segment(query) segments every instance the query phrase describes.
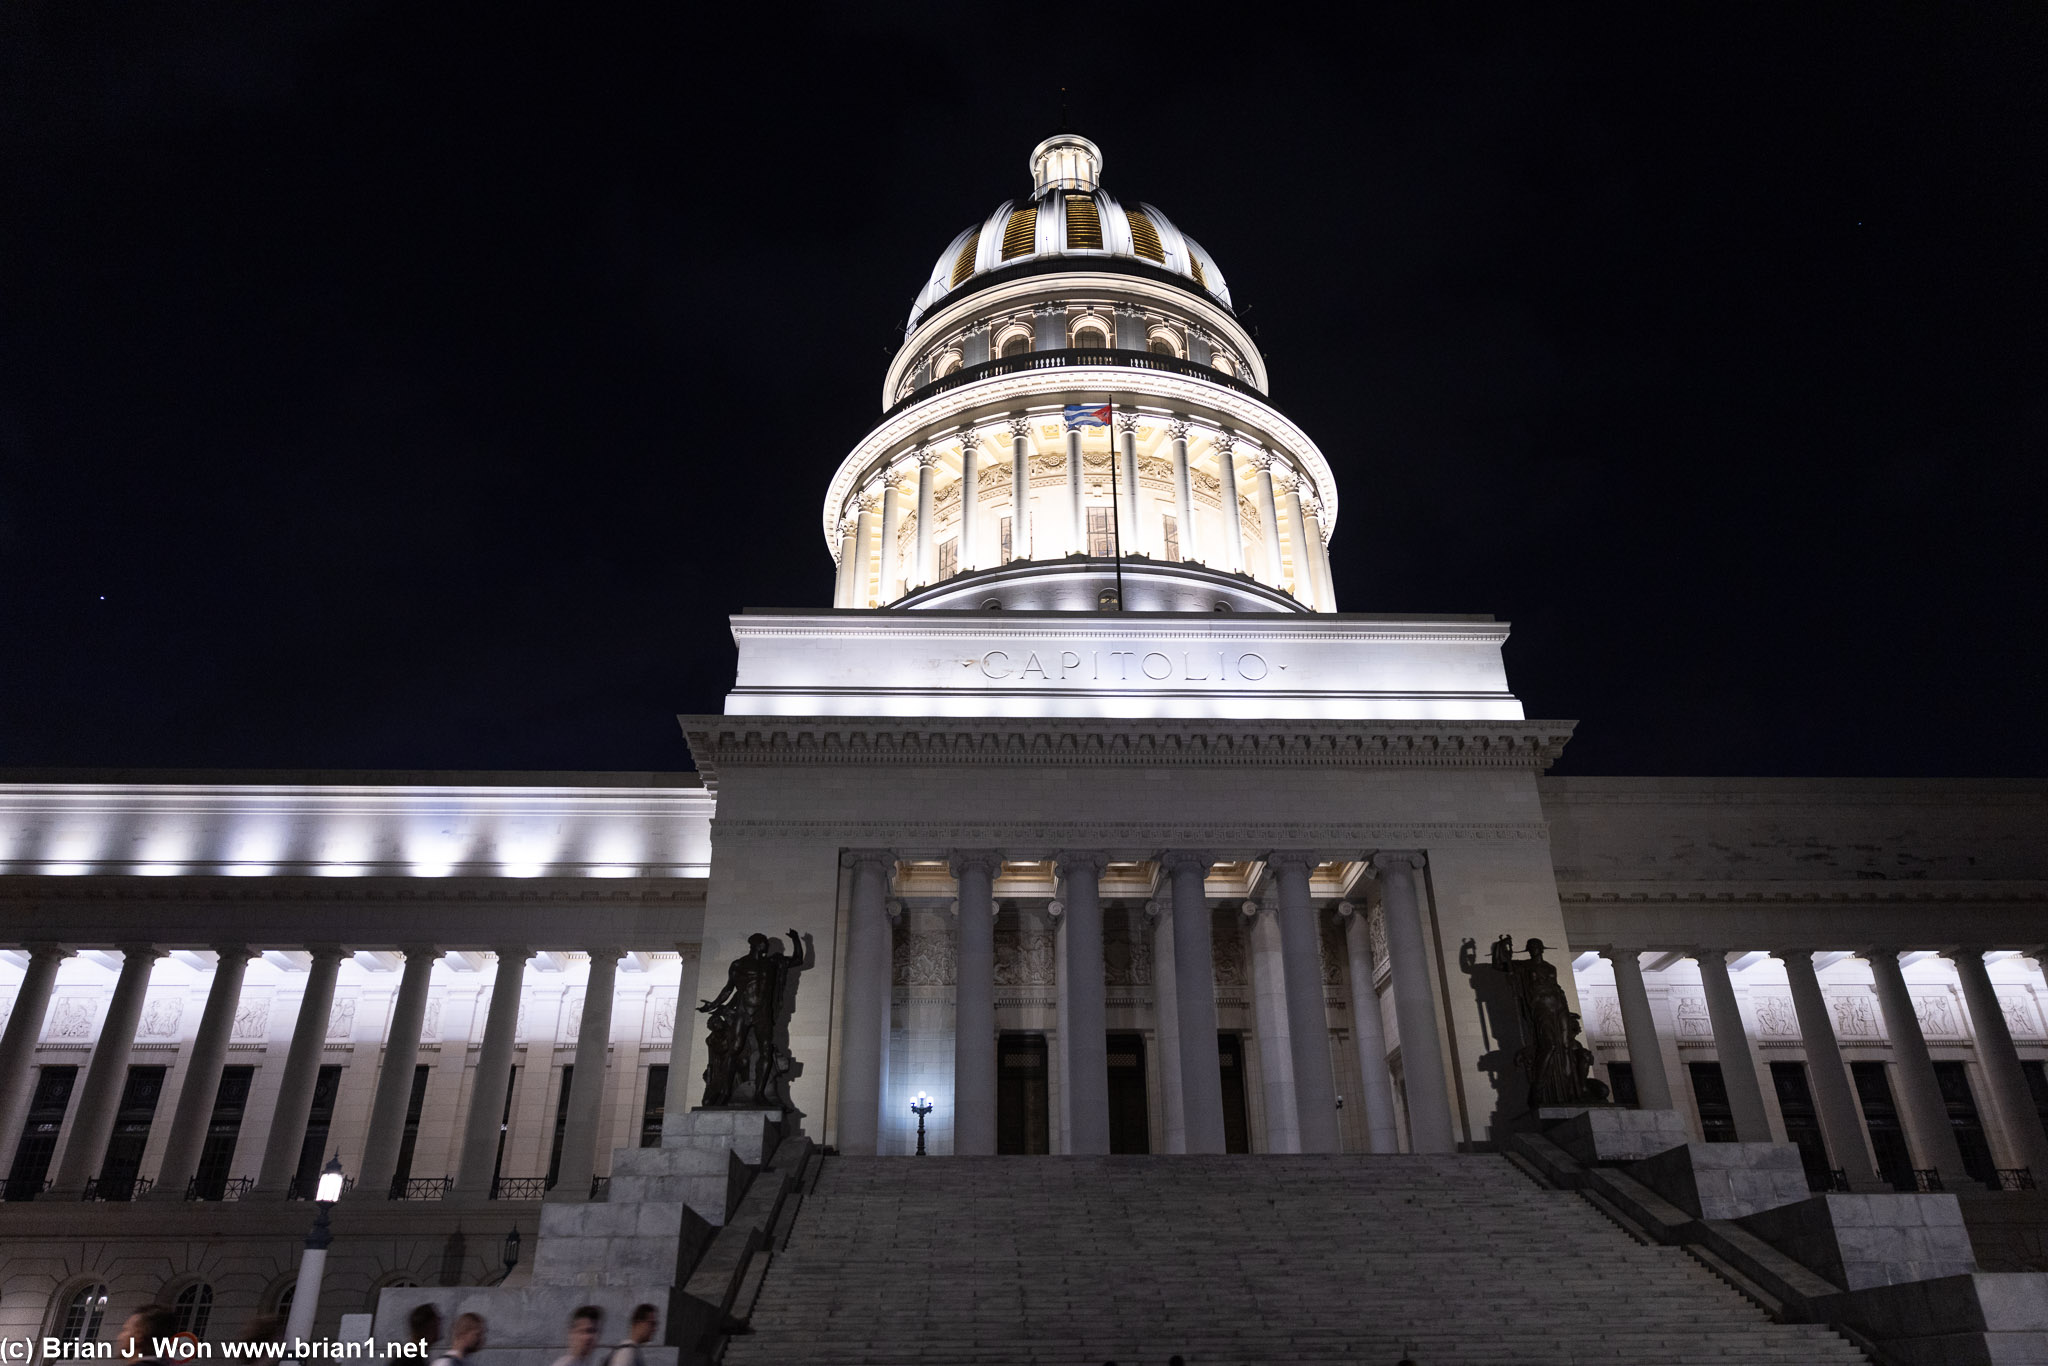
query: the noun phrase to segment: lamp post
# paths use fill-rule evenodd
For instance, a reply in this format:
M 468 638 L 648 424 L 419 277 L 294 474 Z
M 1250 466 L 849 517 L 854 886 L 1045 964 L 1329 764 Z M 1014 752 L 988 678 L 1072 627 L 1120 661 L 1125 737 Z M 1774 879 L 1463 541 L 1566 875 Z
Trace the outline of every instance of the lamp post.
M 286 1342 L 295 1348 L 298 1343 L 309 1341 L 317 1311 L 328 1248 L 331 1242 L 330 1212 L 343 1191 L 345 1180 L 338 1153 L 321 1170 L 315 1192 L 318 1213 L 306 1240 L 285 1334 Z
M 917 1144 L 915 1156 L 926 1156 L 926 1142 L 925 1119 L 932 1111 L 933 1105 L 927 1093 L 920 1091 L 912 1102 L 911 1110 L 917 1117 Z
M 502 1284 L 517 1266 L 520 1258 L 521 1237 L 516 1224 L 504 1240 L 502 1253 L 504 1270 L 494 1283 Z

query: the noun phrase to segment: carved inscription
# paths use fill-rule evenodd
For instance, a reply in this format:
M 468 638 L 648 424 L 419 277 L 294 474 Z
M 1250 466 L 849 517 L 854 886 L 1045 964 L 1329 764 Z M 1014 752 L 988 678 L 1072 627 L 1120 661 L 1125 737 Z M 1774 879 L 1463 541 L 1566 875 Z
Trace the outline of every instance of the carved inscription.
M 989 680 L 1040 683 L 1060 681 L 1113 685 L 1142 685 L 1161 682 L 1228 683 L 1264 681 L 1287 666 L 1274 666 L 1261 653 L 1206 649 L 1134 650 L 1033 650 L 1020 646 L 1015 649 L 997 649 L 961 663 Z

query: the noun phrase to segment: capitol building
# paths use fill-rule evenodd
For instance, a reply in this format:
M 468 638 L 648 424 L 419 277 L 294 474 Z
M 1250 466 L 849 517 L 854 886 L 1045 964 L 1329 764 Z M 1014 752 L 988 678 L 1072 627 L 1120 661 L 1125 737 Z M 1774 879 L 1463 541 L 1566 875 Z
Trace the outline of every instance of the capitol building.
M 721 714 L 682 716 L 692 774 L 0 771 L 0 1337 L 101 1341 L 150 1301 L 205 1342 L 279 1314 L 297 1333 L 383 1338 L 424 1302 L 494 1323 L 492 1360 L 557 1352 L 564 1305 L 645 1302 L 667 1317 L 648 1360 L 1062 1360 L 942 1342 L 916 1347 L 905 1318 L 936 1324 L 1002 1309 L 1021 1343 L 1051 1283 L 1084 1328 L 1097 1278 L 1104 1304 L 1134 1305 L 1110 1206 L 1191 1210 L 1203 1243 L 1426 1249 L 1477 1210 L 1518 1211 L 1516 1239 L 1555 1224 L 1586 1250 L 1590 1294 L 1677 1273 L 1705 1307 L 1658 1341 L 1813 1332 L 1789 1356 L 1718 1348 L 1714 1360 L 2048 1361 L 2048 782 L 1548 777 L 1575 722 L 1529 717 L 1510 685 L 1507 622 L 1339 602 L 1328 547 L 1403 514 L 1334 472 L 1364 458 L 1326 450 L 1272 399 L 1223 267 L 1176 218 L 1104 188 L 1104 154 L 1080 135 L 1050 137 L 1029 155 L 1030 186 L 944 240 L 881 383 L 878 420 L 844 458 L 818 506 L 819 602 L 730 619 L 738 669 Z M 700 1109 L 717 1053 L 699 1010 L 765 934 L 788 994 L 778 1004 L 775 1082 L 787 1112 Z M 1503 935 L 1523 962 L 1537 940 L 1576 1019 L 1588 1104 L 1536 1099 L 1522 1060 L 1534 1042 L 1494 954 Z M 945 1246 L 939 1229 L 1006 1247 L 1035 1208 L 1066 1231 L 1044 1257 L 1019 1245 L 1003 1273 L 1027 1290 L 988 1292 L 989 1258 Z M 345 1173 L 331 1245 L 309 1277 L 306 1230 L 330 1159 Z M 1071 1357 L 1164 1360 L 1169 1349 L 1076 1327 Z M 1155 1266 L 1187 1220 L 1132 1234 L 1128 1255 Z M 867 1306 L 911 1335 L 870 1351 L 852 1326 Z M 1851 1205 L 1907 1252 L 1848 1248 Z M 1548 1361 L 1448 1341 L 1415 1359 Z M 1447 1266 L 1508 1255 L 1513 1237 L 1446 1246 Z M 1211 1338 L 1208 1360 L 1310 1360 Z M 1381 1200 L 1314 1224 L 1288 1200 Z M 982 1286 L 951 1319 L 931 1286 Z M 1236 1271 L 1184 1293 L 1223 1304 Z M 1290 1283 L 1341 1273 L 1304 1259 Z

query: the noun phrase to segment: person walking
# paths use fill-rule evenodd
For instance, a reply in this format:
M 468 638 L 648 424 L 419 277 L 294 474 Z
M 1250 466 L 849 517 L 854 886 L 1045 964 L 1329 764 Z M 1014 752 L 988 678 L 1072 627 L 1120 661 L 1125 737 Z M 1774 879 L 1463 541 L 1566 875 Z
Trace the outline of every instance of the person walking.
M 645 1366 L 643 1348 L 653 1339 L 659 1325 L 659 1310 L 655 1304 L 643 1303 L 636 1306 L 632 1312 L 627 1335 L 624 1341 L 612 1351 L 606 1366 Z
M 554 1361 L 553 1366 L 600 1366 L 602 1359 L 599 1341 L 604 1314 L 601 1306 L 586 1304 L 575 1309 L 570 1318 L 566 1353 Z
M 481 1315 L 466 1311 L 455 1319 L 448 1350 L 435 1358 L 433 1366 L 462 1366 L 483 1349 L 486 1342 L 486 1322 Z

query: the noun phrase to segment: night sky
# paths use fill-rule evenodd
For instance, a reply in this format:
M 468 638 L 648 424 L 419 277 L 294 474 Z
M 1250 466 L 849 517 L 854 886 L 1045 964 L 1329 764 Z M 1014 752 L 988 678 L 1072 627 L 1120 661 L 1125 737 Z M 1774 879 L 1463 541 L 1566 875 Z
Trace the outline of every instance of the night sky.
M 728 613 L 830 603 L 832 565 L 817 526 L 827 477 L 878 416 L 882 373 L 920 283 L 954 233 L 1029 186 L 1025 157 L 1061 112 L 1105 149 L 1105 189 L 1158 204 L 1214 254 L 1271 364 L 1274 400 L 1322 445 L 1344 494 L 1331 555 L 1346 611 L 1492 613 L 1513 623 L 1509 679 L 1532 716 L 1581 721 L 1560 773 L 2045 776 L 2042 462 L 2048 443 L 2048 9 L 1967 5 L 1645 6 L 1555 14 L 1371 10 L 1341 30 L 1265 27 L 1271 8 L 753 7 L 722 29 L 689 5 L 632 21 L 573 6 L 536 22 L 501 6 L 44 3 L 0 10 L 0 765 L 126 767 L 679 770 L 690 763 L 674 714 L 718 710 L 732 671 Z

